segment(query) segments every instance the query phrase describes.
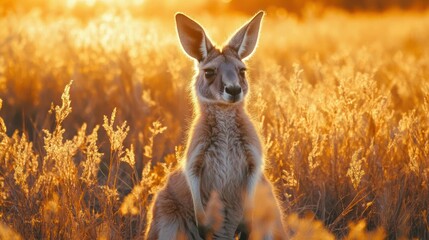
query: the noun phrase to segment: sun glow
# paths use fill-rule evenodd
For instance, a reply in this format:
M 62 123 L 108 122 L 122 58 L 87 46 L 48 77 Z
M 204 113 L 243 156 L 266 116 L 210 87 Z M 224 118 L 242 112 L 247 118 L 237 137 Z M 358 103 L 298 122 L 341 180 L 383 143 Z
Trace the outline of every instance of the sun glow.
M 67 0 L 66 3 L 66 7 L 71 8 L 72 8 L 78 5 L 83 4 L 89 7 L 93 7 L 94 6 L 98 3 L 108 5 L 123 5 L 138 6 L 142 5 L 145 1 L 146 0 Z

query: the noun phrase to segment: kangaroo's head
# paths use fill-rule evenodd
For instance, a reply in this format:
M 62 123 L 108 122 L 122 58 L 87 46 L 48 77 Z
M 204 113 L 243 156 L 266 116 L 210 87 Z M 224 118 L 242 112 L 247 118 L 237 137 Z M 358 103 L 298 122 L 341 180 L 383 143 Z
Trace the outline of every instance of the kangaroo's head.
M 191 57 L 198 61 L 198 72 L 195 81 L 195 89 L 198 100 L 206 103 L 225 104 L 233 104 L 242 101 L 248 92 L 248 85 L 246 77 L 246 66 L 242 60 L 251 55 L 255 48 L 257 43 L 261 21 L 264 13 L 261 11 L 235 33 L 229 41 L 228 44 L 220 49 L 215 48 L 205 33 L 204 29 L 196 22 L 185 15 L 180 13 L 176 14 L 176 22 L 178 35 L 182 46 L 185 52 Z

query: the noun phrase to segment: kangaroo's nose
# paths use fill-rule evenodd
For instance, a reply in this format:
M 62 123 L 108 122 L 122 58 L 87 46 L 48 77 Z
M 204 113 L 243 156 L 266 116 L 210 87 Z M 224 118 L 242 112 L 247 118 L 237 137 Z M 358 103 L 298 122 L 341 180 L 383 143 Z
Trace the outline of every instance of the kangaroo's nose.
M 235 96 L 241 93 L 242 90 L 240 86 L 230 86 L 225 88 L 225 92 L 233 96 Z

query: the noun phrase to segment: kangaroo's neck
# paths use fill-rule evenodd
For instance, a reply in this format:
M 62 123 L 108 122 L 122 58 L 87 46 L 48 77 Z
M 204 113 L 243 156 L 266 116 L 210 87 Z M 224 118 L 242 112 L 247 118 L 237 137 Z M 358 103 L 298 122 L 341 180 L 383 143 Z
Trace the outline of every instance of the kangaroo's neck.
M 213 126 L 221 124 L 225 127 L 229 125 L 235 125 L 243 120 L 248 118 L 248 117 L 244 108 L 244 103 L 236 103 L 238 104 L 230 105 L 208 104 L 200 105 L 200 111 L 201 117 L 204 123 Z

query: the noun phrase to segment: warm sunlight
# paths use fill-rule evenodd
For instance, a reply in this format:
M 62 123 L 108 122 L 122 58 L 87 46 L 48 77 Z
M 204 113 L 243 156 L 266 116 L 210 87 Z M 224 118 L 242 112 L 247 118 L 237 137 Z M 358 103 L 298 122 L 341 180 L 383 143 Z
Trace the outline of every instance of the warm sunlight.
M 89 7 L 93 7 L 97 4 L 111 5 L 115 5 L 120 6 L 118 5 L 131 6 L 141 6 L 146 0 L 67 0 L 65 5 L 69 8 L 73 8 L 77 6 L 75 5 L 83 4 Z
M 168 234 L 174 239 L 213 239 L 217 237 L 259 239 L 270 234 L 275 239 L 429 239 L 429 2 L 424 0 L 322 1 L 156 0 L 7 0 L 0 3 L 0 239 L 144 239 L 161 239 Z M 229 44 L 221 53 L 220 49 L 222 43 Z

